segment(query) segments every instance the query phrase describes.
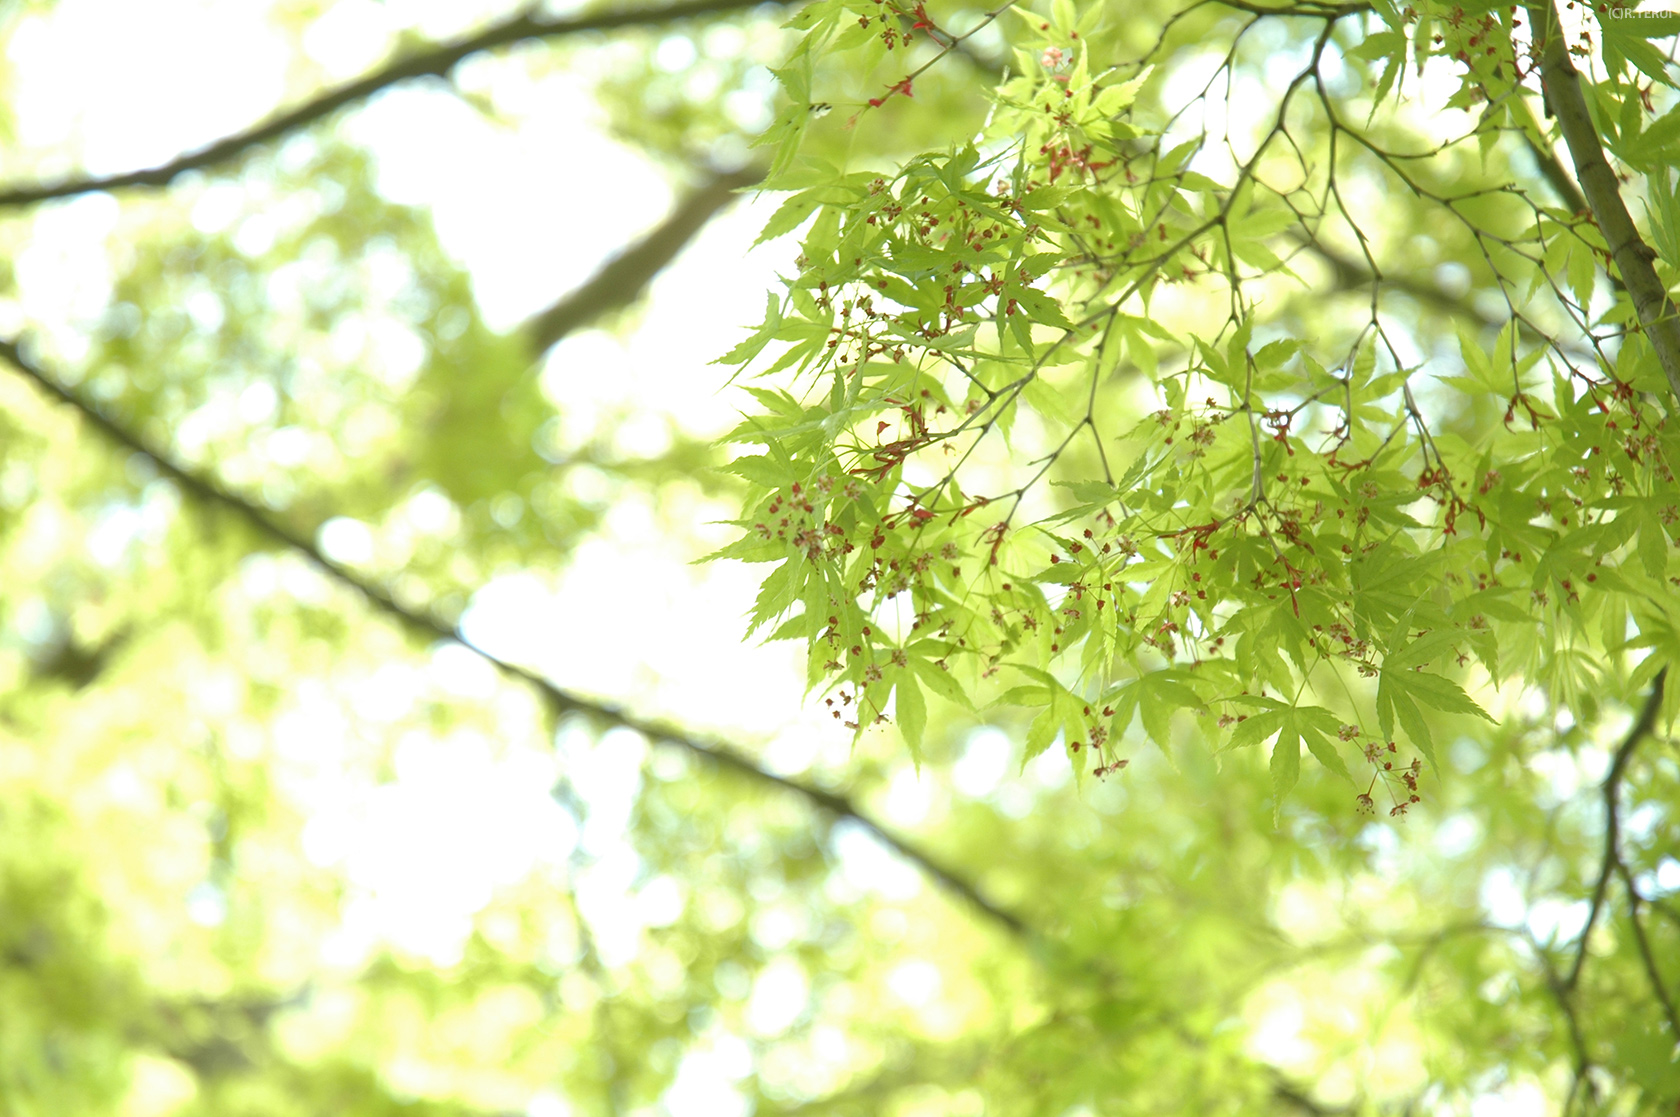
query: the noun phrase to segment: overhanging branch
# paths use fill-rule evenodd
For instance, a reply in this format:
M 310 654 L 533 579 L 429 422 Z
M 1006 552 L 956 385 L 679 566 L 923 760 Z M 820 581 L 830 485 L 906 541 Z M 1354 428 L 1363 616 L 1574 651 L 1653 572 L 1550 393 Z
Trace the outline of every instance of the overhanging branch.
M 1653 267 L 1655 252 L 1643 242 L 1621 197 L 1617 178 L 1606 160 L 1563 35 L 1555 0 L 1530 0 L 1526 5 L 1539 59 L 1543 89 L 1575 165 L 1576 178 L 1610 252 L 1669 385 L 1675 404 L 1680 405 L 1680 319 Z
M 641 717 L 619 706 L 570 692 L 530 669 L 508 661 L 473 643 L 455 627 L 427 610 L 404 606 L 379 584 L 327 556 L 314 543 L 217 480 L 190 469 L 102 413 L 20 351 L 16 343 L 0 339 L 0 356 L 50 397 L 74 409 L 109 442 L 150 459 L 195 502 L 229 512 L 261 538 L 302 555 L 331 578 L 360 592 L 373 606 L 423 638 L 450 642 L 471 650 L 505 674 L 535 689 L 557 714 L 579 714 L 599 723 L 635 730 L 657 745 L 677 748 L 764 785 L 795 793 L 826 815 L 858 825 L 917 866 L 937 884 L 1019 938 L 1036 939 L 1040 937 L 1020 917 L 985 898 L 976 885 L 915 842 L 890 830 L 846 797 L 798 780 L 771 772 L 737 749 L 663 721 Z
M 561 18 L 540 18 L 527 14 L 497 23 L 479 33 L 395 61 L 250 128 L 158 166 L 113 175 L 66 178 L 57 182 L 0 189 L 0 208 L 29 206 L 43 201 L 101 191 L 141 187 L 164 188 L 184 173 L 232 161 L 252 148 L 277 140 L 394 85 L 425 76 L 447 76 L 462 60 L 479 53 L 521 42 L 641 26 L 787 4 L 791 0 L 683 0 L 666 6 L 606 12 Z

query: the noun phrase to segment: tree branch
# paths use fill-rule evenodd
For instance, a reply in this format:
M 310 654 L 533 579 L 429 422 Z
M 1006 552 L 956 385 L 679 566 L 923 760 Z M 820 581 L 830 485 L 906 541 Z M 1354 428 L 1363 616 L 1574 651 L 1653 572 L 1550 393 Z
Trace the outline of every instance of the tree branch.
M 1667 668 L 1663 667 L 1653 680 L 1650 691 L 1638 717 L 1614 755 L 1611 767 L 1602 787 L 1605 810 L 1604 852 L 1601 870 L 1594 888 L 1587 920 L 1580 934 L 1575 957 L 1570 972 L 1563 982 L 1563 992 L 1574 992 L 1587 958 L 1589 940 L 1602 909 L 1610 879 L 1619 861 L 1619 788 L 1628 763 L 1640 742 L 1653 731 L 1662 704 Z
M 523 325 L 531 357 L 536 360 L 565 337 L 607 313 L 632 303 L 660 271 L 697 235 L 709 220 L 734 199 L 736 190 L 761 180 L 763 172 L 761 168 L 746 168 L 716 176 L 687 195 L 662 223 L 603 264 L 585 283 Z
M 539 18 L 526 14 L 498 23 L 477 34 L 397 60 L 259 124 L 156 167 L 111 175 L 67 178 L 51 183 L 0 189 L 0 208 L 28 206 L 47 200 L 100 191 L 139 187 L 164 188 L 184 173 L 232 161 L 254 147 L 279 139 L 394 85 L 425 76 L 445 76 L 463 60 L 475 54 L 521 42 L 630 27 L 654 25 L 678 20 L 788 4 L 792 0 L 682 0 L 667 6 L 616 11 L 560 18 Z
M 197 503 L 226 510 L 244 523 L 258 536 L 301 555 L 331 578 L 360 592 L 374 607 L 424 639 L 448 641 L 471 650 L 505 674 L 534 688 L 557 714 L 579 714 L 604 724 L 635 730 L 656 744 L 677 748 L 764 785 L 798 794 L 823 813 L 858 825 L 917 866 L 936 883 L 1017 937 L 1032 939 L 1040 937 L 1020 917 L 990 901 L 971 882 L 912 839 L 893 833 L 846 797 L 799 780 L 770 772 L 745 754 L 724 743 L 704 738 L 676 725 L 639 716 L 616 705 L 577 695 L 531 670 L 508 661 L 473 643 L 454 626 L 425 609 L 414 609 L 401 604 L 382 586 L 327 556 L 314 543 L 217 480 L 191 470 L 96 409 L 20 351 L 16 343 L 0 339 L 0 356 L 52 398 L 74 409 L 110 443 L 147 457 Z
M 1572 213 L 1591 213 L 1590 209 L 1578 186 L 1568 173 L 1554 151 L 1536 143 L 1528 128 L 1524 128 L 1519 130 L 1525 146 L 1536 163 L 1541 174 L 1560 202 Z M 1534 118 L 1532 110 L 1525 98 L 1515 97 L 1513 101 L 1516 110 L 1524 114 L 1536 133 L 1541 131 L 1539 124 Z
M 1483 312 L 1467 298 L 1455 295 L 1442 287 L 1405 274 L 1375 276 L 1366 263 L 1297 230 L 1292 232 L 1292 239 L 1327 265 L 1338 288 L 1346 289 L 1368 287 L 1375 282 L 1404 294 L 1441 314 L 1474 322 L 1486 328 L 1497 330 L 1506 325 L 1506 319 Z M 1517 317 L 1518 332 L 1527 340 L 1559 350 L 1565 349 L 1576 359 L 1592 362 L 1597 359 L 1593 352 L 1548 338 L 1525 318 Z
M 1680 1012 L 1668 991 L 1640 915 L 1640 908 L 1646 902 L 1625 863 L 1617 856 L 1615 867 L 1627 893 L 1629 920 L 1648 982 L 1663 1011 L 1672 1035 L 1680 1035 Z
M 1548 949 L 1533 936 L 1532 932 L 1525 930 L 1521 936 L 1538 961 L 1553 999 L 1564 1016 L 1573 1060 L 1571 1083 L 1563 1112 L 1567 1114 L 1574 1112 L 1573 1099 L 1584 1085 L 1590 1095 L 1596 1096 L 1596 1088 L 1590 1075 L 1592 1061 L 1570 987 L 1555 965 Z
M 1543 89 L 1575 164 L 1576 179 L 1608 247 L 1668 383 L 1675 403 L 1680 405 L 1680 316 L 1653 268 L 1654 251 L 1643 242 L 1620 195 L 1617 178 L 1607 162 L 1564 38 L 1555 0 L 1529 0 L 1526 5 L 1539 58 Z

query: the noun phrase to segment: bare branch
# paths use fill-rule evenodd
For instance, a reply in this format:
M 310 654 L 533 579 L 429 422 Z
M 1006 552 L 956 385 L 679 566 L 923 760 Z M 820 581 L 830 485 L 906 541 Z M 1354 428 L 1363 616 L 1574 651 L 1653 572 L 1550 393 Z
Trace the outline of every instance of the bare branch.
M 734 199 L 736 191 L 762 179 L 762 168 L 746 168 L 716 176 L 687 195 L 662 223 L 609 260 L 581 286 L 528 321 L 523 327 L 532 359 L 539 358 L 563 338 L 613 310 L 629 305 L 700 231 L 712 217 Z
M 1527 9 L 1538 50 L 1543 89 L 1574 162 L 1577 179 L 1659 361 L 1676 403 L 1680 403 L 1680 318 L 1653 266 L 1655 252 L 1641 239 L 1620 194 L 1617 178 L 1606 160 L 1580 84 L 1579 76 L 1570 60 L 1555 0 L 1528 0 Z
M 16 343 L 0 339 L 0 356 L 48 395 L 72 408 L 109 442 L 150 459 L 195 502 L 230 512 L 261 538 L 302 555 L 331 578 L 360 592 L 373 606 L 424 639 L 447 641 L 471 650 L 511 678 L 524 682 L 542 695 L 554 713 L 582 715 L 596 722 L 637 731 L 656 744 L 677 748 L 764 785 L 796 793 L 825 814 L 858 825 L 917 866 L 936 883 L 1017 937 L 1036 940 L 1039 936 L 1020 917 L 992 902 L 970 881 L 919 844 L 886 828 L 846 797 L 802 781 L 771 772 L 734 747 L 660 720 L 642 717 L 619 706 L 570 692 L 530 669 L 507 661 L 472 642 L 453 625 L 424 608 L 411 608 L 398 602 L 387 589 L 326 555 L 311 541 L 217 480 L 190 469 L 102 413 L 20 351 Z
M 140 187 L 164 188 L 184 173 L 232 161 L 254 147 L 279 139 L 390 87 L 423 76 L 447 76 L 461 61 L 475 54 L 521 42 L 642 26 L 787 4 L 791 0 L 683 0 L 666 6 L 605 12 L 561 18 L 539 18 L 526 14 L 498 23 L 477 34 L 397 60 L 259 124 L 156 167 L 105 176 L 67 178 L 51 183 L 0 189 L 0 208 L 28 206 L 47 200 L 101 191 Z

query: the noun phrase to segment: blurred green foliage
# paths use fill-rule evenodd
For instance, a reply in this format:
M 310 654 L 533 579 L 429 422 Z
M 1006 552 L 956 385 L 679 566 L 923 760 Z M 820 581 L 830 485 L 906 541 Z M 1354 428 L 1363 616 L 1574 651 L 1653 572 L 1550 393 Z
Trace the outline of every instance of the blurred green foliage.
M 559 713 L 543 693 L 394 623 L 354 587 L 193 492 L 7 370 L 0 391 L 0 1114 L 281 1115 L 998 1115 L 1671 1112 L 1680 1094 L 1672 1005 L 1680 992 L 1680 764 L 1665 722 L 1627 751 L 1614 799 L 1621 832 L 1589 940 L 1578 941 L 1606 864 L 1604 779 L 1645 694 L 1622 668 L 1594 663 L 1588 690 L 1509 694 L 1498 724 L 1441 721 L 1439 763 L 1411 817 L 1366 819 L 1335 780 L 1306 778 L 1274 824 L 1270 774 L 1256 750 L 1216 753 L 1183 719 L 1158 749 L 1133 732 L 1125 773 L 1078 785 L 1054 756 L 1023 764 L 1028 724 L 1009 709 L 977 714 L 930 695 L 919 769 L 891 733 L 825 736 L 805 722 L 758 748 L 770 683 L 688 664 L 739 713 L 736 747 L 761 773 L 627 731 L 599 711 Z M 12 267 L 83 201 L 0 212 L 3 323 L 82 403 L 197 475 L 214 479 L 399 604 L 452 621 L 498 579 L 549 586 L 636 523 L 673 550 L 670 581 L 718 540 L 703 524 L 744 490 L 720 445 L 674 420 L 664 453 L 626 453 L 621 410 L 576 404 L 528 361 L 518 335 L 487 325 L 467 270 L 445 250 L 427 212 L 383 197 L 376 162 L 335 118 L 161 190 L 120 191 L 86 274 L 97 312 L 57 313 L 39 273 Z M 804 112 L 812 156 L 870 172 L 977 133 L 1008 50 L 1002 33 L 918 77 L 913 98 L 851 120 L 899 71 L 899 55 L 816 77 L 811 104 L 778 102 L 765 73 L 795 42 L 776 9 L 534 44 L 474 62 L 538 82 L 586 71 L 609 129 L 679 181 L 765 153 L 755 133 Z M 1428 353 L 1497 306 L 1495 272 L 1468 231 L 1388 193 L 1389 282 L 1427 293 L 1450 271 L 1462 294 L 1398 305 L 1394 324 Z M 531 642 L 597 653 L 682 640 L 621 548 L 587 591 L 642 627 L 625 634 L 530 613 Z M 1243 25 L 1223 6 L 1131 12 L 1107 45 L 1130 59 L 1167 29 L 1162 66 L 1192 70 Z M 1273 310 L 1306 336 L 1351 338 L 1370 293 L 1319 264 L 1312 285 L 1279 292 Z M 1304 51 L 1304 22 L 1266 18 L 1235 48 L 1234 73 L 1257 81 L 1274 54 Z M 2 101 L 9 175 L 47 177 L 75 153 L 20 141 L 15 88 Z M 274 24 L 305 84 L 318 74 L 300 44 L 337 3 L 281 5 Z M 1530 174 L 1499 145 L 1478 161 L 1430 168 L 1438 185 Z M 0 9 L 13 49 L 53 5 Z M 1447 418 L 1466 438 L 1502 418 L 1483 407 Z M 890 850 L 833 797 L 897 836 L 912 860 Z M 928 868 L 938 865 L 1004 914 L 985 913 Z M 1162 296 L 1159 317 L 1175 335 L 1192 308 Z M 940 24 L 978 23 L 981 12 L 933 3 Z M 443 912 L 436 927 L 389 923 L 401 910 Z M 726 379 L 696 350 L 682 374 Z M 516 133 L 541 121 L 527 108 L 496 121 Z M 483 5 L 472 26 L 514 17 L 508 6 Z M 705 634 L 722 665 L 735 630 Z M 1016 426 L 1020 454 L 1036 452 L 1031 421 Z

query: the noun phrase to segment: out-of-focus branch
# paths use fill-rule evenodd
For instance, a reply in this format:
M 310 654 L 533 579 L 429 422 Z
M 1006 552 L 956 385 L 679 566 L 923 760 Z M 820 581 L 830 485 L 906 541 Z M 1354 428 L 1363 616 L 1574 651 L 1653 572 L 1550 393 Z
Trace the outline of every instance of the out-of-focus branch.
M 1525 128 L 1520 133 L 1529 152 L 1536 162 L 1542 176 L 1562 204 L 1572 213 L 1591 213 L 1590 208 L 1576 183 L 1570 176 L 1555 152 L 1536 143 L 1529 130 Z M 1539 122 L 1534 120 L 1533 112 L 1525 98 L 1513 98 L 1515 111 L 1525 114 L 1534 132 L 1541 132 Z
M 1680 317 L 1654 269 L 1655 252 L 1642 240 L 1621 197 L 1618 182 L 1603 153 L 1600 138 L 1590 116 L 1578 74 L 1571 61 L 1554 0 L 1529 0 L 1526 6 L 1539 57 L 1543 89 L 1575 165 L 1575 177 L 1602 234 L 1667 381 L 1675 403 L 1680 405 Z
M 265 1038 L 274 1016 L 283 1011 L 304 1006 L 313 994 L 313 986 L 307 984 L 284 996 L 235 996 L 224 999 L 200 998 L 178 1001 L 159 1001 L 154 1007 L 149 1025 L 134 1032 L 133 1039 L 154 1045 L 193 1070 L 200 1079 L 210 1079 L 251 1070 L 257 1063 L 254 1041 Z
M 1505 319 L 1484 312 L 1467 299 L 1438 286 L 1403 274 L 1375 276 L 1365 262 L 1295 230 L 1294 239 L 1308 252 L 1317 257 L 1329 267 L 1336 286 L 1342 288 L 1368 287 L 1374 282 L 1407 295 L 1439 313 L 1475 322 L 1482 326 L 1496 330 L 1505 326 Z M 1568 350 L 1573 357 L 1591 363 L 1597 358 L 1591 351 L 1547 338 L 1525 319 L 1519 317 L 1517 323 L 1519 332 L 1527 341 Z
M 1312 255 L 1317 257 L 1329 267 L 1335 285 L 1339 288 L 1367 287 L 1375 282 L 1406 295 L 1442 314 L 1474 320 L 1480 324 L 1497 328 L 1503 322 L 1482 312 L 1471 303 L 1434 284 L 1423 282 L 1404 275 L 1383 275 L 1377 278 L 1365 263 L 1296 229 L 1291 231 L 1294 240 Z
M 1528 927 L 1519 931 L 1540 966 L 1548 990 L 1564 1017 L 1573 1059 L 1571 1082 L 1563 1111 L 1572 1113 L 1576 1097 L 1584 1089 L 1591 1100 L 1598 1096 L 1591 1072 L 1593 1063 L 1575 994 L 1589 952 L 1590 938 L 1603 907 L 1610 877 L 1622 865 L 1619 853 L 1619 792 L 1626 768 L 1639 744 L 1653 732 L 1663 701 L 1667 670 L 1665 666 L 1656 676 L 1638 716 L 1616 751 L 1601 790 L 1605 805 L 1605 850 L 1601 872 L 1595 885 L 1587 920 L 1579 934 L 1573 961 L 1567 974 L 1560 972 L 1548 944 L 1542 944 Z
M 259 537 L 303 556 L 331 578 L 361 593 L 374 607 L 422 638 L 450 642 L 471 650 L 505 674 L 534 688 L 557 714 L 581 715 L 599 724 L 636 730 L 655 744 L 676 748 L 763 785 L 794 793 L 825 814 L 857 825 L 917 866 L 938 885 L 1017 937 L 1036 940 L 1039 936 L 1019 916 L 987 899 L 973 882 L 914 841 L 891 831 L 846 797 L 796 779 L 773 773 L 730 745 L 705 738 L 680 726 L 638 715 L 619 706 L 571 692 L 530 669 L 501 658 L 474 643 L 454 626 L 426 609 L 406 607 L 377 582 L 330 558 L 311 540 L 214 478 L 189 468 L 101 412 L 20 351 L 16 343 L 0 340 L 0 356 L 47 395 L 72 408 L 108 441 L 131 452 L 145 455 L 195 503 L 228 511 Z
M 1647 902 L 1628 867 L 1618 856 L 1615 867 L 1627 894 L 1629 921 L 1646 976 L 1653 993 L 1662 1009 L 1672 1034 L 1680 1035 L 1680 1011 L 1668 991 L 1666 981 L 1644 925 L 1640 910 Z
M 140 187 L 165 188 L 182 174 L 231 161 L 253 148 L 286 136 L 394 85 L 425 76 L 447 76 L 462 60 L 479 53 L 522 42 L 663 23 L 753 9 L 760 6 L 781 7 L 791 0 L 683 0 L 665 6 L 612 11 L 558 18 L 541 18 L 527 14 L 499 22 L 479 33 L 396 60 L 250 128 L 158 166 L 113 175 L 65 178 L 57 182 L 0 189 L 0 207 L 18 207 L 92 192 Z
M 1534 937 L 1531 930 L 1524 928 L 1519 934 L 1537 961 L 1551 996 L 1563 1015 L 1573 1063 L 1571 1081 L 1564 1109 L 1566 1113 L 1574 1112 L 1574 1099 L 1584 1087 L 1590 1097 L 1596 1097 L 1597 1090 L 1590 1073 L 1593 1063 L 1572 991 L 1563 975 L 1559 972 L 1547 947 Z
M 1637 719 L 1616 751 L 1602 788 L 1605 811 L 1604 851 L 1600 873 L 1594 888 L 1587 920 L 1580 933 L 1576 954 L 1569 973 L 1564 980 L 1564 990 L 1571 993 L 1577 985 L 1588 954 L 1589 940 L 1603 907 L 1610 879 L 1619 861 L 1619 789 L 1627 766 L 1640 742 L 1653 731 L 1663 700 L 1667 670 L 1665 666 L 1653 680 L 1650 691 Z
M 528 321 L 523 328 L 532 359 L 539 358 L 563 338 L 608 313 L 631 304 L 660 271 L 664 269 L 719 211 L 733 200 L 736 191 L 760 180 L 763 172 L 757 167 L 717 175 L 684 197 L 662 223 L 613 257 L 582 285 Z

